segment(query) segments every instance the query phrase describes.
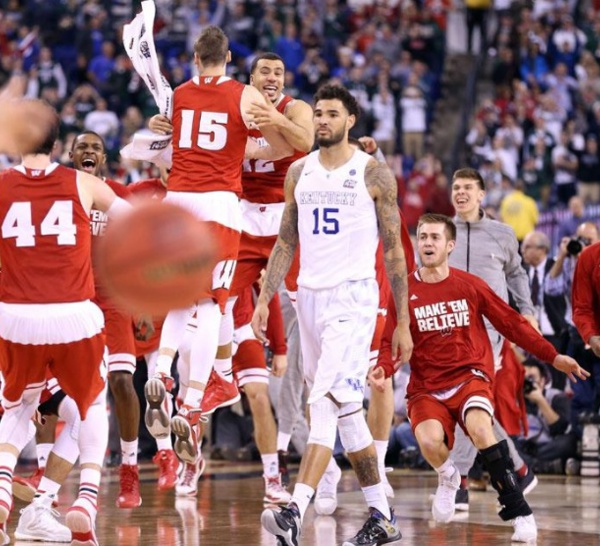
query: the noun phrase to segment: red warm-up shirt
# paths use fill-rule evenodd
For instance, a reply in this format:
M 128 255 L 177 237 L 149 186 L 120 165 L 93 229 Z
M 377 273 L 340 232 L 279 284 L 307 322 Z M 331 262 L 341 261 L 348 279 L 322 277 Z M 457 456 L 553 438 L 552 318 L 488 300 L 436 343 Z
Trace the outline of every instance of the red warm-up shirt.
M 600 243 L 597 243 L 583 250 L 577 261 L 572 286 L 572 298 L 573 320 L 583 340 L 587 343 L 592 336 L 600 335 Z
M 493 353 L 483 318 L 487 318 L 502 335 L 545 362 L 552 362 L 558 353 L 554 347 L 532 328 L 525 318 L 515 311 L 492 291 L 488 285 L 478 277 L 451 267 L 449 276 L 439 283 L 426 283 L 422 281 L 417 270 L 409 276 L 409 303 L 410 329 L 414 345 L 411 361 L 411 378 L 407 392 L 408 397 L 423 393 L 445 390 L 457 385 L 477 375 L 483 374 L 491 380 L 494 376 Z M 387 375 L 393 374 L 393 367 L 385 369 Z

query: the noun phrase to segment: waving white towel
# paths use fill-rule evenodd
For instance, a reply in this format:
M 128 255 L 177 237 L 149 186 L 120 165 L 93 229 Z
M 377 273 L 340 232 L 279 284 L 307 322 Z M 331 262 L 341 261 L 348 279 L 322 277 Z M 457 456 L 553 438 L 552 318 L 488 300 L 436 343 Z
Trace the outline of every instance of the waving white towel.
M 172 114 L 172 100 L 173 92 L 168 82 L 161 72 L 153 38 L 153 28 L 156 8 L 153 0 L 146 0 L 141 3 L 142 12 L 138 13 L 131 23 L 125 25 L 123 31 L 123 43 L 127 54 L 131 60 L 136 71 L 144 81 L 152 94 L 159 108 L 160 113 L 170 118 Z M 159 135 L 147 130 L 136 132 L 132 141 L 121 150 L 121 155 L 126 158 L 151 161 L 161 167 L 169 167 L 171 163 L 172 148 L 170 135 Z

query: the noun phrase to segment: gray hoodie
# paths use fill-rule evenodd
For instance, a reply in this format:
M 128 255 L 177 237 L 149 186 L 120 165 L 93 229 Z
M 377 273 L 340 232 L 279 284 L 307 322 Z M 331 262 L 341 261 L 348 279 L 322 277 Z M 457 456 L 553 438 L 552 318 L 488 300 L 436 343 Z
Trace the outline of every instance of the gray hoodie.
M 506 224 L 490 219 L 481 209 L 480 214 L 480 220 L 475 222 L 464 222 L 457 215 L 454 219 L 457 229 L 456 247 L 450 255 L 449 262 L 451 266 L 476 275 L 486 281 L 496 294 L 507 302 L 509 289 L 521 314 L 536 315 L 535 309 L 531 301 L 530 289 L 527 275 L 522 265 L 521 257 L 518 252 L 518 242 L 512 228 Z M 486 321 L 495 356 L 498 356 L 503 340 L 502 336 Z

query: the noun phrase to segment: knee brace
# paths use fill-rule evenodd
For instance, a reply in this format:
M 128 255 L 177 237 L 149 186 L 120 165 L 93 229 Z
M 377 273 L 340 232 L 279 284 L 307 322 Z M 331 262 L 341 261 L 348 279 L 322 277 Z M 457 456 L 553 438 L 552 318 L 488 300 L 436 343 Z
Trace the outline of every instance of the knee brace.
M 362 404 L 358 403 L 349 403 L 342 406 L 340 413 L 344 413 L 339 417 L 338 426 L 341 442 L 345 450 L 349 453 L 355 453 L 368 447 L 374 441 L 365 419 L 362 410 Z
M 330 399 L 324 396 L 309 405 L 310 419 L 311 424 L 309 436 L 307 444 L 318 444 L 333 450 L 335 444 L 337 424 L 338 422 L 339 409 L 335 403 Z
M 491 479 L 491 483 L 498 493 L 498 501 L 503 507 L 499 514 L 503 521 L 508 521 L 520 516 L 526 516 L 532 513 L 531 509 L 525 499 L 517 483 L 512 462 L 509 455 L 508 445 L 505 439 L 496 444 L 480 451 L 482 457 L 483 463 L 489 471 Z

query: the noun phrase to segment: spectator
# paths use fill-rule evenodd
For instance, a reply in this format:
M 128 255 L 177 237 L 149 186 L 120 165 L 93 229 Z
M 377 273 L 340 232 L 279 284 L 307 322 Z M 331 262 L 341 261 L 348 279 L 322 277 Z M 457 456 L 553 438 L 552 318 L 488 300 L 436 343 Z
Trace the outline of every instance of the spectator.
M 573 321 L 572 298 L 573 276 L 582 249 L 592 245 L 600 241 L 600 232 L 597 225 L 591 222 L 584 222 L 578 226 L 576 232 L 569 237 L 565 237 L 561 240 L 555 263 L 550 271 L 545 288 L 546 293 L 553 295 L 564 295 L 567 303 L 566 320 L 568 324 L 569 338 L 567 353 L 577 360 L 584 369 L 592 374 L 589 381 L 575 383 L 570 386 L 573 392 L 572 403 L 572 424 L 580 435 L 579 414 L 590 412 L 596 412 L 598 408 L 598 400 L 600 392 L 600 357 L 596 356 L 587 344 L 590 339 L 583 340 L 576 328 Z M 579 244 L 568 244 L 575 238 Z
M 115 66 L 115 46 L 111 41 L 105 40 L 102 44 L 101 54 L 92 58 L 89 65 L 88 77 L 97 90 L 102 93 Z
M 465 0 L 466 12 L 467 36 L 467 52 L 471 53 L 473 49 L 473 36 L 475 28 L 479 29 L 480 52 L 485 52 L 487 48 L 486 42 L 487 38 L 487 19 L 489 11 L 492 6 L 492 0 Z
M 301 44 L 297 37 L 298 32 L 295 23 L 287 23 L 285 26 L 284 36 L 280 37 L 276 42 L 275 47 L 275 52 L 282 58 L 287 69 L 297 74 L 299 67 L 302 63 L 304 56 L 304 52 Z
M 529 156 L 523 161 L 519 176 L 524 182 L 526 186 L 526 193 L 538 202 L 539 202 L 542 208 L 547 208 L 550 200 L 553 172 L 551 162 L 551 154 L 543 138 L 538 138 Z
M 402 125 L 403 151 L 405 156 L 411 156 L 415 162 L 420 160 L 424 153 L 425 137 L 427 129 L 427 101 L 424 93 L 418 83 L 418 75 L 414 72 L 409 78 L 408 84 L 403 91 L 400 101 Z
M 569 202 L 570 198 L 577 194 L 577 181 L 576 174 L 578 166 L 577 156 L 567 148 L 568 134 L 563 130 L 560 135 L 560 143 L 552 150 L 552 165 L 554 169 L 554 181 L 558 203 L 565 205 Z
M 112 140 L 114 146 L 114 137 L 116 137 L 119 129 L 119 119 L 114 111 L 109 111 L 106 99 L 100 98 L 96 102 L 96 108 L 87 114 L 84 121 L 84 129 L 90 131 L 94 132 L 101 136 L 106 143 L 108 148 L 110 148 L 109 144 Z
M 73 102 L 78 120 L 83 121 L 88 113 L 96 109 L 97 100 L 99 100 L 100 96 L 94 87 L 90 84 L 85 84 L 78 87 L 73 93 L 70 100 Z
M 534 472 L 564 473 L 564 466 L 567 459 L 576 455 L 577 439 L 570 426 L 571 414 L 570 400 L 565 393 L 548 385 L 548 378 L 545 364 L 532 357 L 524 362 L 526 373 L 525 394 L 529 432 L 525 439 L 517 443 L 527 464 L 533 467 Z
M 396 117 L 396 108 L 394 98 L 389 89 L 387 76 L 381 74 L 379 81 L 378 92 L 373 96 L 372 103 L 372 111 L 375 124 L 373 132 L 373 137 L 378 143 L 381 150 L 386 156 L 393 155 L 395 150 L 396 134 L 396 127 L 395 123 Z
M 578 194 L 585 204 L 598 204 L 600 201 L 600 155 L 597 135 L 590 133 L 585 140 L 585 150 L 578 155 L 578 165 L 576 174 Z
M 538 220 L 538 209 L 534 200 L 523 192 L 525 187 L 522 180 L 517 179 L 514 185 L 514 189 L 502 201 L 500 207 L 500 214 L 502 221 L 511 226 L 515 233 L 517 239 L 520 243 L 528 233 L 534 230 Z
M 568 208 L 570 215 L 561 222 L 559 223 L 557 235 L 559 243 L 565 238 L 569 238 L 574 235 L 581 224 L 590 220 L 590 218 L 586 215 L 584 202 L 580 196 L 573 196 L 568 203 Z
M 51 87 L 56 88 L 59 100 L 64 100 L 67 94 L 67 81 L 63 70 L 60 64 L 53 59 L 51 50 L 47 47 L 41 47 L 38 62 L 32 67 L 29 78 L 27 96 L 34 98 L 40 97 L 44 88 Z

